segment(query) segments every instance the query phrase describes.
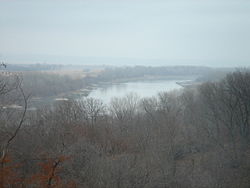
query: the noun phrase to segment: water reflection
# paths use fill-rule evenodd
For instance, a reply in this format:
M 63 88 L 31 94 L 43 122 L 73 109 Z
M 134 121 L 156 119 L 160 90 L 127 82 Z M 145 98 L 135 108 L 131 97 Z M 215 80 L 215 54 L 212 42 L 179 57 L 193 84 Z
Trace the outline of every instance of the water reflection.
M 147 81 L 131 82 L 115 84 L 106 87 L 98 88 L 94 90 L 90 93 L 88 97 L 90 97 L 97 98 L 102 100 L 106 103 L 110 102 L 111 98 L 116 97 L 123 97 L 130 93 L 136 93 L 138 96 L 143 97 L 148 97 L 155 96 L 157 93 L 165 91 L 169 91 L 182 88 L 180 85 L 176 84 L 177 80 L 158 80 L 154 81 Z
M 120 92 L 124 92 L 122 91 L 126 90 L 127 84 L 125 83 L 117 83 L 117 84 L 106 86 L 99 88 L 93 91 L 94 92 L 96 92 L 98 90 L 101 92 L 99 93 L 105 94 L 109 94 L 108 92 L 112 91 L 115 92 L 119 93 Z

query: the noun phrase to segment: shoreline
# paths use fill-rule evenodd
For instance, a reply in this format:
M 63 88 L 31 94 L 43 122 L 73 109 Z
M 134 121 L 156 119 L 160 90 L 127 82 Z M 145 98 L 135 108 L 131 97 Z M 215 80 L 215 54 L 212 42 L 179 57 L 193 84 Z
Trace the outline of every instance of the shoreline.
M 83 97 L 88 97 L 90 93 L 94 90 L 98 88 L 108 87 L 113 85 L 115 84 L 133 82 L 151 81 L 164 80 L 179 80 L 181 81 L 176 83 L 184 88 L 188 87 L 181 83 L 182 80 L 183 82 L 183 83 L 188 82 L 193 83 L 190 85 L 194 85 L 195 81 L 199 76 L 200 75 L 195 75 L 197 76 L 148 76 L 132 78 L 121 79 L 117 79 L 106 81 L 99 81 L 86 85 L 86 87 L 82 88 L 81 89 L 68 92 L 59 94 L 60 95 L 45 97 L 36 97 L 32 98 L 30 102 L 31 104 L 30 108 L 38 108 L 42 106 L 50 105 L 58 102 L 69 101 L 67 100 L 75 99 Z M 183 80 L 187 80 L 189 81 L 183 81 Z

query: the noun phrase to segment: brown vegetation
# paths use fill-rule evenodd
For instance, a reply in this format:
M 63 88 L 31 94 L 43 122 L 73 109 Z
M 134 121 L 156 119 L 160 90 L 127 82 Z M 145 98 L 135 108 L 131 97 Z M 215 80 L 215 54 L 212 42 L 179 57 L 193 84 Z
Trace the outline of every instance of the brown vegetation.
M 113 99 L 110 105 L 106 106 L 99 100 L 90 98 L 80 101 L 64 101 L 55 105 L 51 108 L 44 108 L 36 111 L 23 114 L 20 110 L 1 110 L 0 137 L 1 152 L 5 157 L 1 159 L 0 188 L 15 187 L 69 187 L 110 188 L 141 187 L 145 188 L 204 187 L 247 188 L 250 184 L 250 150 L 249 146 L 250 140 L 250 71 L 238 71 L 227 75 L 222 81 L 211 83 L 206 83 L 195 89 L 187 89 L 181 92 L 161 93 L 156 97 L 141 99 L 133 94 L 123 98 Z M 6 97 L 8 92 L 1 93 L 1 97 Z M 6 143 L 14 136 L 13 138 L 6 149 Z M 23 95 L 23 106 L 27 97 Z M 19 94 L 21 89 L 14 87 Z

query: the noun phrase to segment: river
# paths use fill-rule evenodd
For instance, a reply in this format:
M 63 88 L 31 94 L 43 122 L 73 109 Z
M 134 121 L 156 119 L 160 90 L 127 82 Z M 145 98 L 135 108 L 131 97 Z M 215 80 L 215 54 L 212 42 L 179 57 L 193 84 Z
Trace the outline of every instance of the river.
M 123 97 L 131 93 L 134 93 L 141 97 L 151 97 L 157 95 L 157 93 L 162 92 L 172 91 L 173 90 L 183 88 L 175 82 L 180 82 L 180 80 L 152 80 L 153 81 L 140 81 L 134 82 L 118 83 L 107 86 L 105 86 L 99 87 L 91 91 L 88 97 L 97 98 L 95 99 L 100 99 L 105 103 L 109 103 L 112 97 Z M 187 81 L 185 80 L 181 80 L 182 81 Z

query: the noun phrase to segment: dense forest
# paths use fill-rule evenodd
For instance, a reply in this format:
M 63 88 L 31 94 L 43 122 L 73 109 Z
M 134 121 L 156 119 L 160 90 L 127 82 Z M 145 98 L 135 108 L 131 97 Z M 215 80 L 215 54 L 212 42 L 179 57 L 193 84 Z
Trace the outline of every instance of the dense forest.
M 250 70 L 240 70 L 227 74 L 222 80 L 202 84 L 196 88 L 187 88 L 182 90 L 165 93 L 163 92 L 154 97 L 148 98 L 141 98 L 134 94 L 130 94 L 123 98 L 114 98 L 108 106 L 98 99 L 89 98 L 59 102 L 47 107 L 41 108 L 35 111 L 27 111 L 30 96 L 25 90 L 26 80 L 16 76 L 9 76 L 1 77 L 0 84 L 0 98 L 1 102 L 0 115 L 0 188 L 17 187 L 60 188 L 75 187 L 98 188 L 129 188 L 133 187 L 182 188 L 191 187 L 218 188 L 248 188 L 250 183 Z M 22 105 L 22 109 L 6 108 L 2 105 L 7 102 L 17 102 Z M 77 88 L 65 78 L 59 81 L 74 88 Z M 53 85 L 60 82 L 53 78 Z M 41 79 L 36 75 L 38 83 Z

